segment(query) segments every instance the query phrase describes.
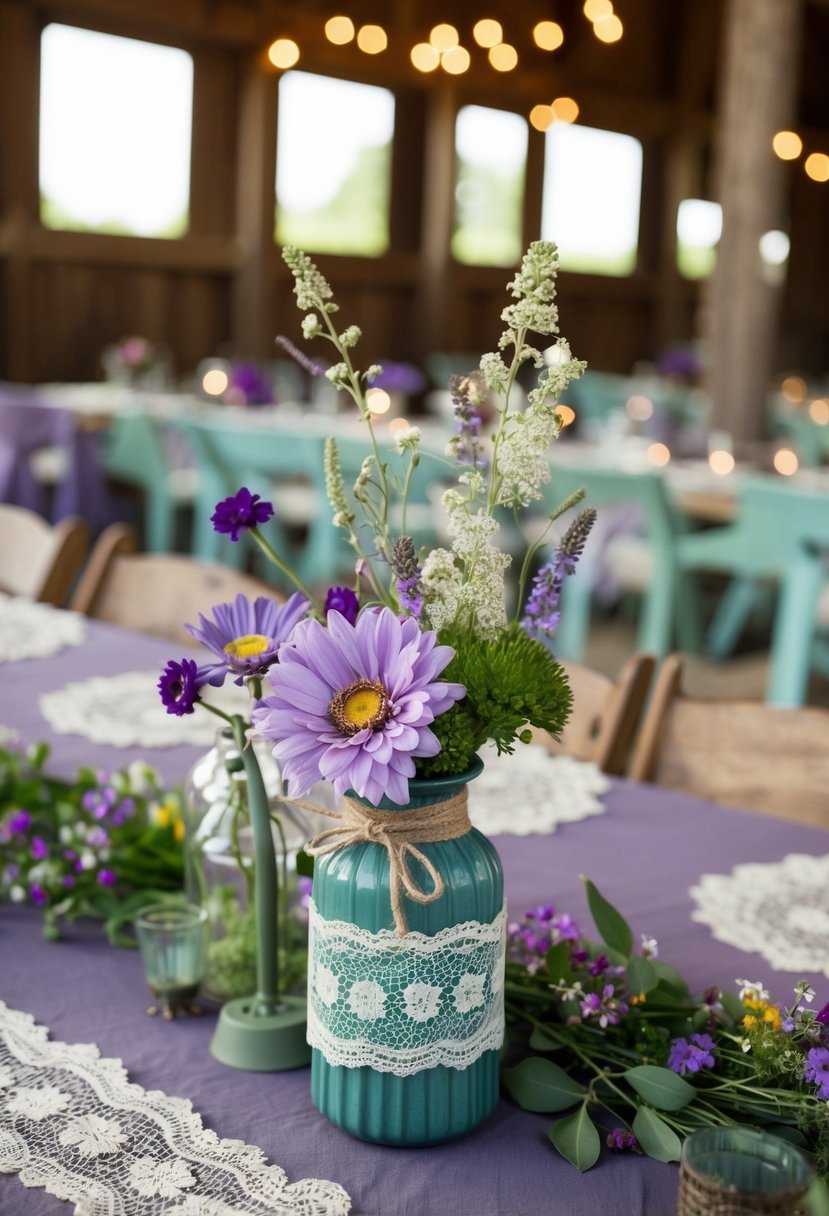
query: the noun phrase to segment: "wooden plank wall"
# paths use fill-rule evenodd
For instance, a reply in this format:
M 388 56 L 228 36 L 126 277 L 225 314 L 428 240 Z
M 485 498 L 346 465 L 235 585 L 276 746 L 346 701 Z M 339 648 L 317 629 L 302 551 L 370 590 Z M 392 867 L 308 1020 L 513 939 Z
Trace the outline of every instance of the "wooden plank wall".
M 131 0 L 0 0 L 0 379 L 30 382 L 99 378 L 101 348 L 129 333 L 141 333 L 170 347 L 177 373 L 186 375 L 202 357 L 218 353 L 271 358 L 277 332 L 299 339 L 299 315 L 273 239 L 277 74 L 265 66 L 263 51 L 284 16 L 303 36 L 302 69 L 363 78 L 395 89 L 398 131 L 393 158 L 392 249 L 381 259 L 319 257 L 320 267 L 334 282 L 343 317 L 363 328 L 366 358 L 420 359 L 431 350 L 487 350 L 498 340 L 509 270 L 460 266 L 450 258 L 455 114 L 462 103 L 494 105 L 526 113 L 537 100 L 568 93 L 578 96 L 582 123 L 623 131 L 643 140 L 645 159 L 639 266 L 625 279 L 562 273 L 559 294 L 563 328 L 578 355 L 607 370 L 628 370 L 636 360 L 652 358 L 670 342 L 694 337 L 701 289 L 677 276 L 674 263 L 675 208 L 679 199 L 705 190 L 713 119 L 715 67 L 722 0 L 640 0 L 627 6 L 625 39 L 613 51 L 580 34 L 555 70 L 531 61 L 525 71 L 495 80 L 419 76 L 403 58 L 369 57 L 320 41 L 321 8 L 251 0 L 148 0 L 137 7 Z M 41 29 L 53 19 L 181 46 L 193 55 L 195 67 L 190 232 L 179 241 L 161 241 L 43 230 L 38 221 L 37 160 L 38 60 Z M 787 309 L 801 318 L 803 294 L 821 310 L 805 345 L 812 359 L 829 329 L 824 276 L 822 297 L 815 286 L 814 261 L 792 255 L 803 283 L 787 287 Z M 539 235 L 544 136 L 530 131 L 524 242 Z M 796 222 L 816 224 L 821 211 L 807 190 L 793 213 Z M 426 19 L 424 5 L 402 4 L 399 20 Z M 582 5 L 561 0 L 576 31 Z M 787 356 L 795 354 L 785 312 L 783 330 Z M 433 1 L 438 20 L 446 6 Z

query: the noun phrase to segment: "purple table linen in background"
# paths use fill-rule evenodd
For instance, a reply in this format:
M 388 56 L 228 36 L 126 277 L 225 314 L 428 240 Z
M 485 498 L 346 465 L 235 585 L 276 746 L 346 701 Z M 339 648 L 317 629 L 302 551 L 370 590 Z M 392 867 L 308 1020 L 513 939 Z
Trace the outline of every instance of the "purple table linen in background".
M 56 522 L 69 515 L 82 516 L 94 529 L 110 522 L 110 510 L 97 435 L 77 427 L 77 419 L 71 411 L 46 405 L 16 386 L 0 386 L 0 502 L 26 507 Z M 55 487 L 50 511 L 47 488 L 36 479 L 31 467 L 31 455 L 42 447 L 55 447 L 66 455 L 67 474 Z
M 554 1151 L 546 1136 L 552 1117 L 523 1112 L 504 1096 L 490 1119 L 463 1140 L 435 1148 L 403 1150 L 357 1142 L 328 1123 L 310 1104 L 308 1069 L 282 1074 L 249 1074 L 221 1067 L 207 1053 L 215 1015 L 167 1024 L 144 1015 L 149 998 L 137 954 L 108 947 L 99 925 L 79 921 L 59 944 L 43 942 L 36 910 L 0 906 L 0 996 L 10 1007 L 27 1010 L 64 1042 L 96 1042 L 103 1055 L 120 1057 L 135 1083 L 188 1098 L 217 1134 L 257 1145 L 293 1179 L 316 1176 L 340 1182 L 352 1196 L 354 1216 L 634 1216 L 671 1216 L 676 1205 L 677 1167 L 603 1150 L 598 1166 L 581 1176 Z M 732 989 L 737 975 L 767 984 L 774 1000 L 788 1001 L 800 973 L 775 972 L 764 960 L 714 940 L 705 926 L 692 922 L 689 889 L 705 872 L 728 873 L 737 863 L 778 861 L 791 852 L 821 855 L 829 851 L 829 834 L 817 829 L 722 807 L 652 787 L 615 780 L 605 798 L 606 814 L 561 826 L 552 836 L 500 837 L 495 842 L 503 859 L 510 915 L 514 920 L 535 904 L 553 901 L 558 912 L 570 911 L 584 929 L 591 927 L 579 874 L 587 874 L 630 920 L 635 934 L 658 937 L 661 958 L 679 968 L 697 992 L 714 983 Z M 110 768 L 142 755 L 171 781 L 182 776 L 200 748 L 120 750 L 70 736 L 53 737 L 37 711 L 36 694 L 88 675 L 152 667 L 166 656 L 170 645 L 91 623 L 88 643 L 46 660 L 4 665 L 0 682 L 0 723 L 17 727 L 25 740 L 50 739 L 55 745 L 51 771 L 69 776 L 80 762 Z M 38 1189 L 26 1190 L 16 1176 L 0 1176 L 0 1211 L 5 1216 L 58 1216 L 71 1208 Z M 818 1006 L 829 1000 L 829 978 L 805 974 L 816 989 Z

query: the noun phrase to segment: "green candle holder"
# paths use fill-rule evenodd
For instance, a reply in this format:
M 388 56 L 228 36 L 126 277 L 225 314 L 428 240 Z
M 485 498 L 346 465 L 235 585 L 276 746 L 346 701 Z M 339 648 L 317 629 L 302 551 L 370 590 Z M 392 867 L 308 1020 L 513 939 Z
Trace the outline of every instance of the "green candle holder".
M 206 910 L 194 905 L 174 906 L 167 904 L 156 904 L 141 910 L 134 921 L 147 983 L 158 1004 L 147 1011 L 152 1014 L 161 1011 L 165 1019 L 169 1020 L 181 1013 L 201 1013 L 200 1009 L 193 1005 L 204 971 Z
M 280 994 L 278 944 L 278 874 L 271 830 L 268 797 L 256 757 L 246 738 L 244 720 L 236 715 L 233 720 L 233 732 L 246 772 L 249 810 L 254 842 L 255 866 L 255 914 L 257 949 L 257 988 L 254 994 L 229 1001 L 223 1006 L 210 1047 L 211 1055 L 222 1064 L 248 1071 L 282 1071 L 304 1066 L 310 1062 L 311 1052 L 306 1040 L 307 998 Z
M 805 1197 L 813 1176 L 812 1168 L 796 1147 L 777 1136 L 744 1127 L 715 1127 L 698 1130 L 688 1137 L 683 1146 L 677 1216 L 773 1216 L 806 1216 Z

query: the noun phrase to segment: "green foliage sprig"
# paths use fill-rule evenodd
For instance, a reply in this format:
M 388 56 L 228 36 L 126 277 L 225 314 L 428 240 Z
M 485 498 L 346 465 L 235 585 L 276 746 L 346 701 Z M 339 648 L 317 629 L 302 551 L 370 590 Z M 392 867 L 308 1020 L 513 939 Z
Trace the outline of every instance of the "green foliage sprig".
M 550 905 L 536 909 L 510 931 L 505 989 L 507 1015 L 514 1047 L 525 1058 L 502 1071 L 505 1089 L 524 1110 L 558 1115 L 548 1134 L 554 1147 L 579 1170 L 591 1169 L 599 1159 L 603 1141 L 614 1151 L 637 1151 L 663 1162 L 678 1161 L 683 1138 L 702 1127 L 740 1125 L 764 1129 L 798 1146 L 814 1162 L 819 1180 L 810 1196 L 814 1212 L 829 1212 L 825 1183 L 829 1176 L 829 1005 L 812 1011 L 813 990 L 804 980 L 795 985 L 795 1000 L 788 1008 L 773 1003 L 761 985 L 738 980 L 740 995 L 713 988 L 695 997 L 680 974 L 657 956 L 656 941 L 646 940 L 637 952 L 629 924 L 587 879 L 588 903 L 600 940 L 584 938 L 570 916 L 558 915 Z
M 126 771 L 108 775 L 82 767 L 73 783 L 54 779 L 44 770 L 50 749 L 43 743 L 26 748 L 7 740 L 0 748 L 0 901 L 40 905 L 44 914 L 44 937 L 58 939 L 62 921 L 84 915 L 103 919 L 112 944 L 135 945 L 121 930 L 140 907 L 181 891 L 183 882 L 183 828 L 178 797 L 161 789 L 156 773 L 142 762 Z

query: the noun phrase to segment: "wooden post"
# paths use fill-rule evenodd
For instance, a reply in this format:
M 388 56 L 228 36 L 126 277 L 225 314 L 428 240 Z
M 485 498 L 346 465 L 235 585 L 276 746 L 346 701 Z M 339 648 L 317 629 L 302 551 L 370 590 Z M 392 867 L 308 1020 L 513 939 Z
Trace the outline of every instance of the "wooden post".
M 725 16 L 724 62 L 722 71 L 716 169 L 717 194 L 723 209 L 723 231 L 711 284 L 707 322 L 712 421 L 742 441 L 758 440 L 764 436 L 766 395 L 773 368 L 779 290 L 765 279 L 757 242 L 766 231 L 784 226 L 785 166 L 773 154 L 771 143 L 774 132 L 790 126 L 796 98 L 801 0 L 728 0 Z

